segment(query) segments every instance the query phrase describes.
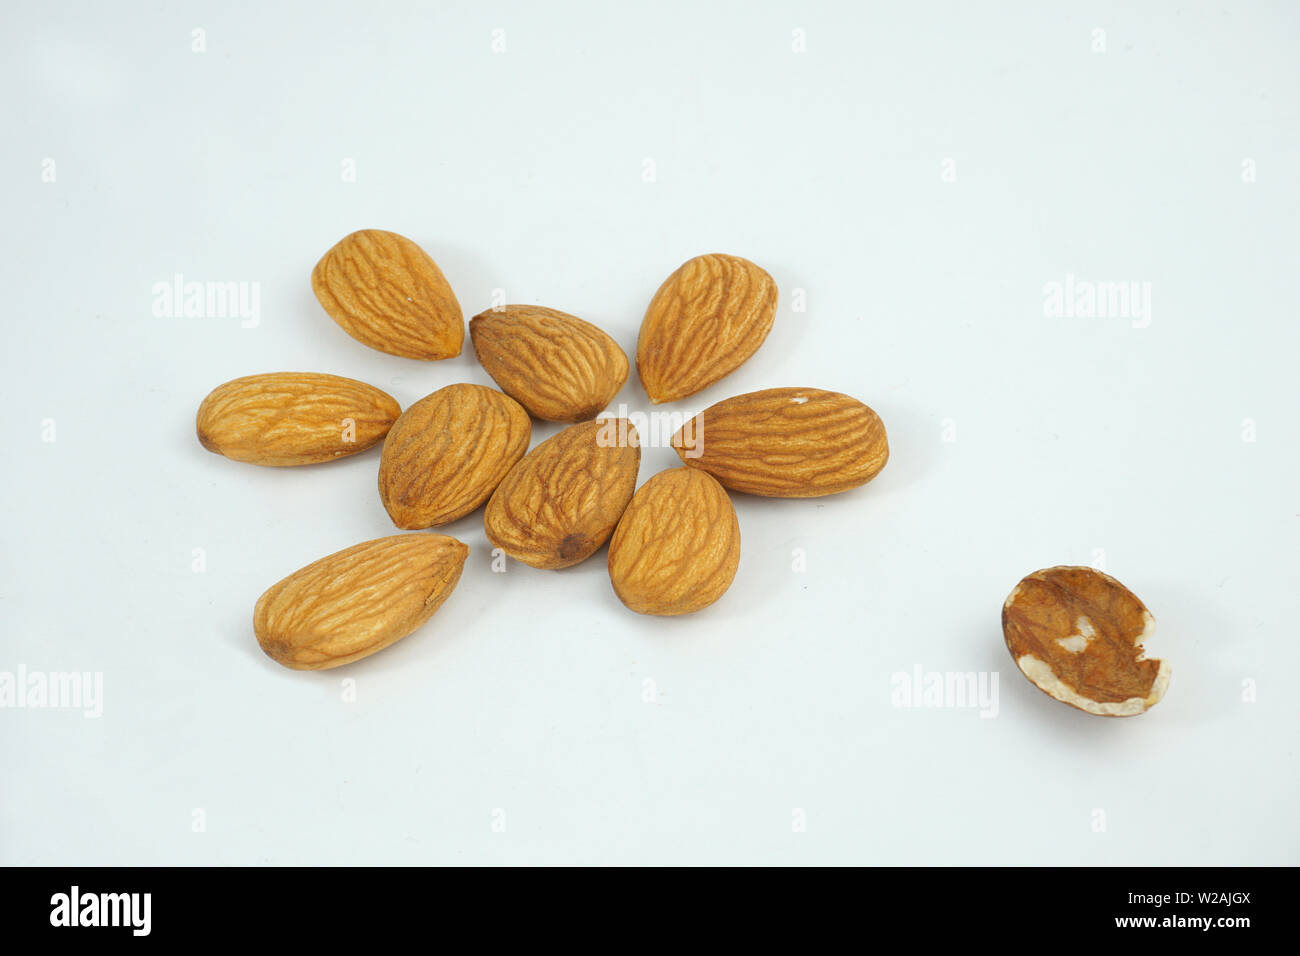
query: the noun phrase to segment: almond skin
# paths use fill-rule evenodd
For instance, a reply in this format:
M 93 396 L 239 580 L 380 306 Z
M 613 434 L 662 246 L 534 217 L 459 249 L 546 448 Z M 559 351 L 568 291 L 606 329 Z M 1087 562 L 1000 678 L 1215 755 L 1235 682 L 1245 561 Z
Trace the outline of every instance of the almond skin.
M 757 495 L 788 498 L 817 497 L 841 492 L 869 482 L 885 467 L 889 454 L 886 431 L 878 415 L 866 405 L 844 394 L 808 388 L 778 388 L 744 394 L 716 403 L 685 424 L 670 441 L 687 466 L 707 472 L 729 489 Z
M 377 388 L 353 379 L 318 373 L 281 372 L 241 377 L 217 387 L 201 402 L 196 418 L 196 435 L 204 448 L 234 460 L 269 466 L 290 466 L 316 463 L 356 454 L 382 441 L 402 409 L 392 397 Z
M 431 534 L 403 534 L 368 541 L 327 556 L 295 572 L 267 590 L 258 601 L 254 613 L 254 631 L 265 654 L 286 667 L 301 670 L 329 669 L 358 660 L 385 648 L 413 632 L 432 616 L 454 589 L 460 577 L 469 549 L 455 538 Z
M 776 283 L 768 273 L 745 258 L 713 253 L 688 260 L 662 284 L 649 305 L 639 333 L 636 368 L 652 403 L 670 402 L 695 394 L 734 371 L 760 347 L 773 325 L 778 295 Z
M 1154 632 L 1155 620 L 1141 601 L 1119 581 L 1090 567 L 1058 566 L 1035 572 L 1022 579 L 1003 605 L 1002 621 L 1006 645 L 1021 672 L 1043 692 L 1064 703 L 1093 715 L 1117 717 L 1141 715 L 1163 697 L 1172 673 L 1166 661 L 1144 658 L 1142 642 Z
M 569 567 L 587 559 L 609 539 L 634 493 L 640 460 L 639 435 L 627 419 L 608 418 L 570 426 L 537 446 L 509 472 L 489 501 L 483 519 L 488 540 L 511 557 L 535 568 L 554 569 Z
M 465 329 L 462 310 L 451 288 L 434 260 L 413 241 L 390 231 L 366 229 L 347 235 L 328 251 L 316 265 L 311 275 L 312 288 L 323 308 L 349 335 L 371 348 L 402 357 L 438 361 L 461 354 Z
M 729 587 L 737 570 L 740 553 L 740 537 L 737 517 L 726 491 L 705 472 L 677 467 L 656 474 L 636 492 L 618 524 L 610 543 L 607 566 L 615 593 L 628 608 L 639 613 L 655 615 L 677 615 L 695 612 L 715 602 Z
M 605 408 L 625 384 L 630 367 L 625 353 L 610 336 L 591 323 L 557 310 L 529 305 L 508 305 L 498 310 L 484 311 L 469 321 L 470 334 L 478 360 L 499 387 L 537 418 L 549 421 L 574 422 L 589 420 Z
M 379 489 L 382 502 L 397 528 L 414 530 L 447 524 L 475 510 L 490 497 L 507 473 L 526 453 L 531 436 L 531 421 L 526 411 L 514 400 L 494 389 L 472 384 L 454 384 L 439 390 L 409 407 L 391 428 L 383 446 L 379 475 Z

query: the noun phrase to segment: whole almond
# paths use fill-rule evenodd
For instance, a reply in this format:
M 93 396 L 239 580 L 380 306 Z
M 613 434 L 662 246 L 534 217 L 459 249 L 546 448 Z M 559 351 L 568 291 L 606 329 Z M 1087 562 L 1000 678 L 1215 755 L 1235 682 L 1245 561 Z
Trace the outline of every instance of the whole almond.
M 456 587 L 469 549 L 455 538 L 431 534 L 402 534 L 364 542 L 321 559 L 293 573 L 266 591 L 257 602 L 253 626 L 262 651 L 279 663 L 292 669 L 315 670 L 336 667 L 365 657 L 387 647 L 413 632 L 432 616 Z
M 769 274 L 752 262 L 732 255 L 712 254 L 689 259 L 661 285 L 649 305 L 639 333 L 636 368 L 652 403 L 675 401 L 697 393 L 735 370 L 760 347 L 773 325 L 777 304 L 777 285 Z
M 695 612 L 715 602 L 729 587 L 737 570 L 740 553 L 740 537 L 737 517 L 726 491 L 705 472 L 677 467 L 656 474 L 636 492 L 618 524 L 609 546 L 608 569 L 615 593 L 628 608 L 641 614 L 677 615 Z
M 393 425 L 384 443 L 379 473 L 379 489 L 382 503 L 398 528 L 415 530 L 446 524 L 471 512 L 484 503 L 527 450 L 531 435 L 531 420 L 521 405 L 497 390 L 475 384 L 454 384 L 441 389 L 410 406 Z
M 464 336 L 463 314 L 454 293 L 434 260 L 411 240 L 393 232 L 367 228 L 344 237 L 324 255 L 312 271 L 312 287 L 323 308 L 348 334 L 371 348 L 402 357 L 429 360 L 446 359 L 460 354 Z
M 1154 634 L 1155 620 L 1141 601 L 1119 581 L 1090 567 L 1057 566 L 1036 572 L 1022 579 L 1003 605 L 1002 620 L 1004 636 L 1009 652 L 1024 675 L 1041 690 L 1057 700 L 1094 715 L 1118 717 L 1140 715 L 1162 698 L 1170 681 L 1170 666 L 1163 660 L 1145 658 L 1142 642 Z
M 589 322 L 553 309 L 527 305 L 509 305 L 477 314 L 468 324 L 478 361 L 503 391 L 524 406 L 536 418 L 551 421 L 574 422 L 590 419 L 606 407 L 625 383 L 630 367 L 625 353 L 610 336 Z
M 640 459 L 639 435 L 627 419 L 608 418 L 572 425 L 539 445 L 514 466 L 489 500 L 483 519 L 488 540 L 511 557 L 536 568 L 555 569 L 572 566 L 588 558 L 608 540 L 633 495 Z
M 778 388 L 744 394 L 716 403 L 689 421 L 669 441 L 689 467 L 707 472 L 728 489 L 763 496 L 791 498 L 816 497 L 838 493 L 865 484 L 877 475 L 888 461 L 889 451 L 885 427 L 873 409 L 844 394 L 808 388 Z
M 217 387 L 201 402 L 196 418 L 196 433 L 201 444 L 210 451 L 238 461 L 273 466 L 289 466 L 316 463 L 356 454 L 382 441 L 402 409 L 392 397 L 377 388 L 353 379 L 318 373 L 281 372 L 241 377 Z

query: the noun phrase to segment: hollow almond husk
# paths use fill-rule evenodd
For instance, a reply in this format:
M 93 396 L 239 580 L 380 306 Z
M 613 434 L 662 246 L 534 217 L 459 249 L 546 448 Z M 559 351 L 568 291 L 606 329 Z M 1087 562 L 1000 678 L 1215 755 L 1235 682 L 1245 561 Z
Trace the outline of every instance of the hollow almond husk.
M 1118 717 L 1140 715 L 1164 697 L 1172 673 L 1167 661 L 1145 658 L 1143 642 L 1154 634 L 1155 620 L 1142 602 L 1117 579 L 1089 567 L 1058 566 L 1035 572 L 1022 579 L 1004 603 L 1002 621 L 1006 645 L 1021 672 L 1042 691 L 1064 703 L 1094 715 Z

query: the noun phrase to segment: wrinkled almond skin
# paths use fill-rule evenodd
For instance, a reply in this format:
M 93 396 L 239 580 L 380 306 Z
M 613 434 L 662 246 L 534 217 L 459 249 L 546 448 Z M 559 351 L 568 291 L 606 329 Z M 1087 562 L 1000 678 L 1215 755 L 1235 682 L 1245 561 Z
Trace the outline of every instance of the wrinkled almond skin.
M 603 410 L 621 389 L 630 371 L 627 356 L 611 337 L 593 324 L 554 309 L 525 305 L 507 305 L 498 310 L 488 310 L 469 320 L 470 333 L 478 361 L 503 391 L 524 406 L 533 417 L 546 421 L 572 422 L 587 421 Z
M 637 348 L 637 367 L 641 381 L 653 403 L 671 402 L 695 394 L 734 371 L 760 347 L 774 323 L 778 295 L 776 283 L 766 271 L 744 258 L 713 253 L 693 258 L 677 269 L 657 290 L 642 321 Z
M 767 497 L 804 498 L 836 494 L 864 484 L 876 476 L 888 462 L 889 450 L 885 427 L 874 410 L 847 395 L 811 388 L 777 388 L 739 395 L 713 405 L 688 422 L 671 438 L 671 444 L 689 467 L 706 471 L 728 489 Z
M 639 435 L 627 419 L 608 418 L 570 426 L 539 445 L 515 465 L 491 497 L 483 515 L 488 540 L 511 557 L 538 569 L 557 569 L 572 566 L 588 558 L 608 540 L 634 493 L 640 460 Z
M 254 630 L 262 650 L 277 662 L 294 670 L 316 670 L 337 667 L 378 652 L 413 632 L 432 616 L 457 586 L 469 549 L 455 538 L 432 534 L 401 534 L 369 541 L 329 555 L 295 572 L 267 590 L 258 601 L 254 613 Z
M 240 377 L 215 388 L 201 403 L 196 418 L 196 435 L 204 448 L 234 460 L 268 466 L 290 466 L 318 463 L 356 454 L 380 442 L 402 412 L 394 398 L 377 388 L 352 379 L 320 373 L 283 372 Z
M 1031 573 L 1018 584 L 1004 604 L 1001 621 L 1008 650 L 1025 677 L 1050 696 L 1085 712 L 1101 716 L 1133 716 L 1144 712 L 1164 697 L 1171 671 L 1166 661 L 1144 658 L 1142 642 L 1154 632 L 1155 620 L 1140 600 L 1117 580 L 1093 568 L 1060 566 Z
M 639 613 L 655 615 L 677 615 L 695 612 L 712 604 L 726 592 L 735 577 L 740 555 L 740 536 L 737 517 L 726 491 L 706 473 L 686 468 L 674 468 L 656 474 L 636 492 L 616 528 L 608 551 L 608 569 L 615 593 L 628 608 Z
M 312 288 L 323 308 L 349 335 L 373 349 L 403 357 L 427 360 L 440 360 L 460 355 L 464 337 L 463 312 L 451 288 L 435 261 L 413 241 L 393 232 L 368 228 L 348 235 L 327 251 L 312 271 Z
M 384 443 L 379 474 L 379 491 L 384 506 L 398 528 L 416 530 L 447 524 L 475 510 L 488 499 L 512 467 L 526 453 L 531 436 L 531 420 L 521 405 L 497 390 L 474 384 L 453 384 L 435 392 L 409 407 L 391 428 Z

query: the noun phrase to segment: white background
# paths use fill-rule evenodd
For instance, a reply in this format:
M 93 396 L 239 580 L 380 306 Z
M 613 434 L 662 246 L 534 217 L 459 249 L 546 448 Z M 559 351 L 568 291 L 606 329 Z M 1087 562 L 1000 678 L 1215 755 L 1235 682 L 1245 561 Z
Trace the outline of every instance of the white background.
M 1297 756 L 1298 489 L 1299 15 L 1287 4 L 988 4 L 724 3 L 509 5 L 478 1 L 422 7 L 381 3 L 5 6 L 0 43 L 5 502 L 0 670 L 103 672 L 103 717 L 56 709 L 0 710 L 0 862 L 25 864 L 266 863 L 1300 863 Z M 378 450 L 325 466 L 268 470 L 211 456 L 194 440 L 194 411 L 209 389 L 239 375 L 288 369 L 339 373 L 380 385 L 405 405 L 452 381 L 491 382 L 471 355 L 427 364 L 373 352 L 343 334 L 313 300 L 308 272 L 337 238 L 367 226 L 412 236 L 438 260 L 470 317 L 503 288 L 508 301 L 560 307 L 606 327 L 630 353 L 649 297 L 681 261 L 707 251 L 745 255 L 771 271 L 782 295 L 767 344 L 734 375 L 674 408 L 690 412 L 742 391 L 793 384 L 845 391 L 875 407 L 890 430 L 891 464 L 865 489 L 811 502 L 735 498 L 744 544 L 736 583 L 717 605 L 685 620 L 637 617 L 615 599 L 601 553 L 570 572 L 492 571 L 479 512 L 443 529 L 473 549 L 459 588 L 428 625 L 390 650 L 339 672 L 292 673 L 262 656 L 251 631 L 252 606 L 264 588 L 317 557 L 394 531 L 375 492 Z M 1092 718 L 1049 699 L 1019 676 L 1002 643 L 999 606 L 1019 577 L 1043 566 L 1100 562 L 1149 604 L 1174 678 L 1165 702 L 1134 720 Z M 186 280 L 260 282 L 261 322 L 153 316 L 153 284 Z M 998 712 L 894 707 L 891 676 L 914 670 L 998 672 Z M 1152 319 L 1046 317 L 1044 285 L 1065 279 L 1150 282 Z M 640 480 L 678 460 L 660 447 L 645 450 Z M 617 402 L 650 408 L 634 375 Z

